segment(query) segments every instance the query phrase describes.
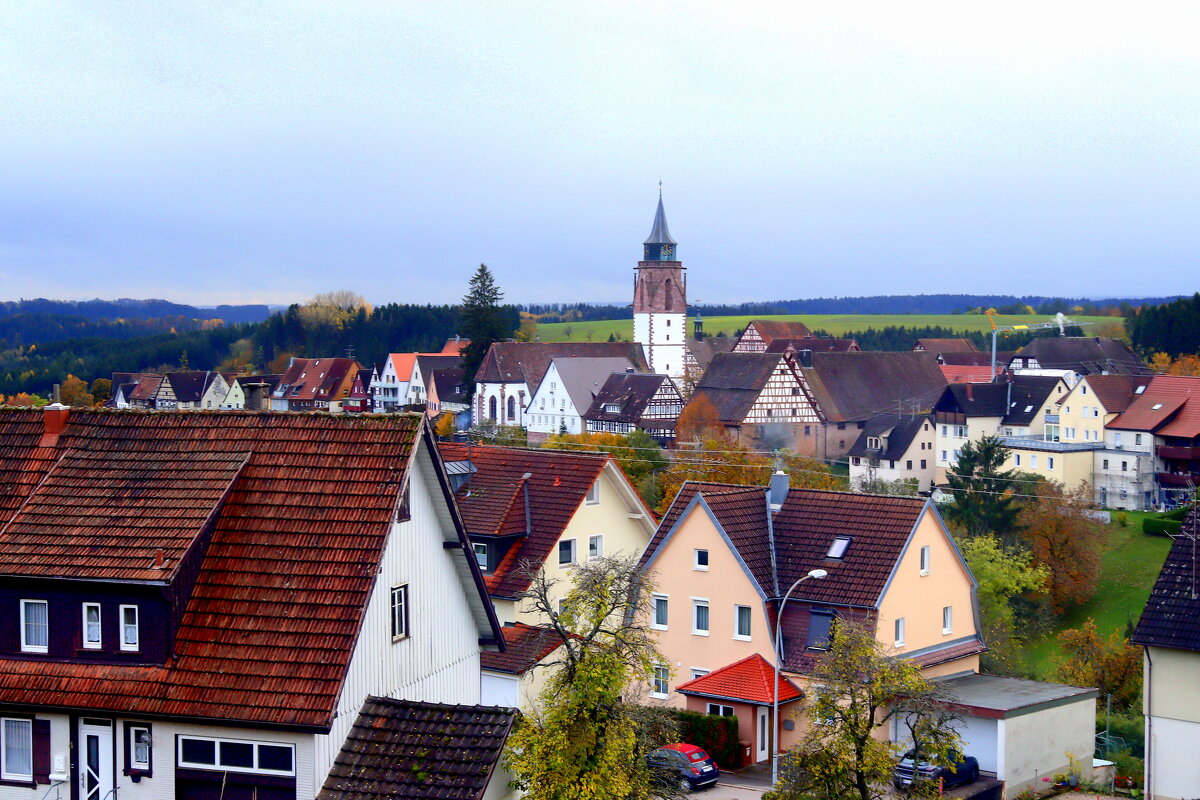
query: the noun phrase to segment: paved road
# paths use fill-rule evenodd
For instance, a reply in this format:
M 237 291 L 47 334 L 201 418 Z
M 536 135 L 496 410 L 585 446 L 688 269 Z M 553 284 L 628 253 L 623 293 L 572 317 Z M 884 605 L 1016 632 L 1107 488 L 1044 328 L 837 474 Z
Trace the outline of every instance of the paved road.
M 692 800 L 759 800 L 762 796 L 764 789 L 754 789 L 730 786 L 719 783 L 717 786 L 696 792 L 691 795 Z

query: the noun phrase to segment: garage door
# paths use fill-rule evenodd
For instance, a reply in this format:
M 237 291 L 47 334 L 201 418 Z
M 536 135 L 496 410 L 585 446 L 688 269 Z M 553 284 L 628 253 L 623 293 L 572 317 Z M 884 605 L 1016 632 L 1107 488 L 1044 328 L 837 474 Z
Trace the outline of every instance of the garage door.
M 998 767 L 997 728 L 997 720 L 974 717 L 965 717 L 956 727 L 964 742 L 964 753 L 977 759 L 981 770 L 990 773 L 995 773 Z
M 176 800 L 296 800 L 296 792 L 294 787 L 284 787 L 255 785 L 232 773 L 227 773 L 223 782 L 219 777 L 215 780 L 206 778 L 201 779 L 176 777 Z

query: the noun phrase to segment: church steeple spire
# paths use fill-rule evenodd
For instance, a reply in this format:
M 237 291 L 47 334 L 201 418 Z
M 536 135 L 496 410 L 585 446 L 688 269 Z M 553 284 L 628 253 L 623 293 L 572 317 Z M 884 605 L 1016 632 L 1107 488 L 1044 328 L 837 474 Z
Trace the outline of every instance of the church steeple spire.
M 665 215 L 661 192 L 661 181 L 660 184 L 660 194 L 651 232 L 644 242 L 644 261 L 677 261 L 676 243 L 670 235 Z

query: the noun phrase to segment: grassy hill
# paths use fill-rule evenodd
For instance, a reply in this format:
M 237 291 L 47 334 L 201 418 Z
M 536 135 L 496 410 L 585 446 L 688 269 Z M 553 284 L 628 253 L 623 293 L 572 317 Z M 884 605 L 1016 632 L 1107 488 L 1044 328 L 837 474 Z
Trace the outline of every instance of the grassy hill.
M 705 334 L 715 337 L 720 331 L 731 337 L 735 330 L 742 329 L 753 319 L 766 319 L 804 322 L 810 329 L 823 330 L 835 335 L 872 328 L 878 329 L 888 326 L 918 327 L 941 326 L 963 331 L 985 332 L 990 330 L 988 319 L 982 315 L 935 315 L 931 314 L 859 315 L 802 315 L 704 317 Z M 624 340 L 632 339 L 632 319 L 543 324 L 537 328 L 542 341 L 606 341 L 611 333 Z M 1076 321 L 1094 323 L 1085 330 L 1100 336 L 1103 328 L 1110 336 L 1113 326 L 1123 329 L 1123 320 L 1115 317 L 1086 317 L 1076 317 Z M 1004 324 L 1019 324 L 1049 321 L 1047 316 L 1004 316 Z
M 1129 622 L 1137 623 L 1172 543 L 1168 537 L 1149 536 L 1142 533 L 1142 520 L 1150 514 L 1139 512 L 1128 512 L 1128 526 L 1122 527 L 1115 522 L 1117 512 L 1113 512 L 1114 522 L 1109 527 L 1109 537 L 1103 554 L 1096 593 L 1090 601 L 1073 609 L 1046 635 L 1026 644 L 1025 655 L 1029 667 L 1043 678 L 1052 678 L 1056 663 L 1061 657 L 1061 647 L 1056 635 L 1064 629 L 1080 627 L 1089 617 L 1094 620 L 1098 632 L 1106 638 L 1114 631 L 1123 631 Z

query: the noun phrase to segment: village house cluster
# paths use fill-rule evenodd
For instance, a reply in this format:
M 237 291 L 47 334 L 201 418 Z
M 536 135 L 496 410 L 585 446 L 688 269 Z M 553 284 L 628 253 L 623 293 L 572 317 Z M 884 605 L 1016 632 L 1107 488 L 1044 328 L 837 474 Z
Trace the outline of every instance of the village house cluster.
M 937 495 L 964 444 L 993 434 L 1008 446 L 1011 466 L 1073 486 L 1089 484 L 1101 506 L 1132 509 L 1170 503 L 1200 472 L 1200 380 L 1153 375 L 1125 346 L 1110 339 L 1053 337 L 993 359 L 961 340 L 920 340 L 908 353 L 863 352 L 854 340 L 819 338 L 800 323 L 756 319 L 736 339 L 687 330 L 686 277 L 660 201 L 634 284 L 634 343 L 494 342 L 465 394 L 457 339 L 437 353 L 394 354 L 371 370 L 348 358 L 295 358 L 282 375 L 234 376 L 216 372 L 114 375 L 111 410 L 0 409 L 0 694 L 0 800 L 43 796 L 55 786 L 82 800 L 235 797 L 338 800 L 396 796 L 502 798 L 514 795 L 499 756 L 518 713 L 535 699 L 560 640 L 522 599 L 535 569 L 568 579 L 574 566 L 607 556 L 627 555 L 656 576 L 650 621 L 664 658 L 644 688 L 644 702 L 736 718 L 748 763 L 764 762 L 797 741 L 809 723 L 797 709 L 823 688 L 812 679 L 836 618 L 865 622 L 880 643 L 952 692 L 966 749 L 1010 797 L 1093 753 L 1096 689 L 981 674 L 978 587 L 938 511 Z M 659 520 L 609 455 L 436 439 L 433 418 L 452 414 L 458 427 L 523 426 L 534 443 L 558 433 L 643 431 L 666 447 L 678 446 L 677 421 L 700 403 L 729 438 L 764 452 L 782 449 L 849 465 L 852 484 L 915 479 L 922 496 L 790 489 L 782 472 L 762 486 L 685 482 Z M 1190 678 L 1200 643 L 1196 628 L 1194 564 L 1178 541 L 1136 635 L 1148 653 L 1147 720 L 1188 740 L 1200 722 Z M 1183 775 L 1190 751 L 1172 745 L 1153 752 L 1165 796 L 1193 797 L 1197 783 Z

